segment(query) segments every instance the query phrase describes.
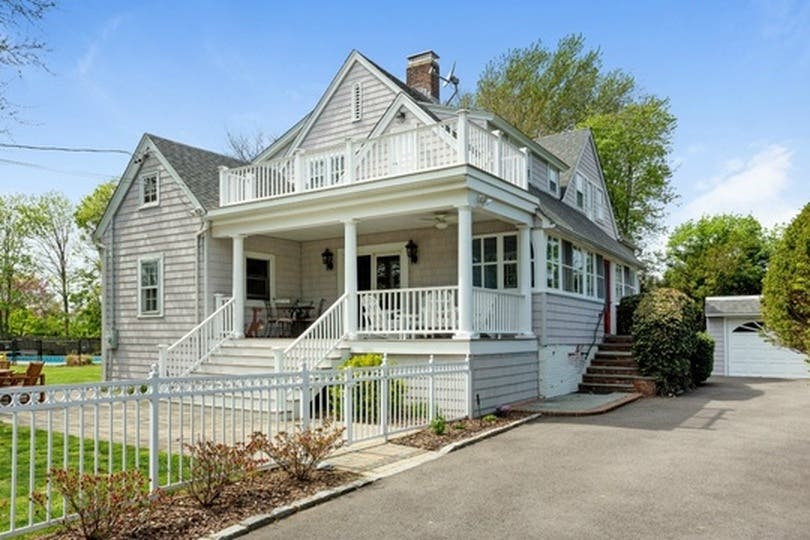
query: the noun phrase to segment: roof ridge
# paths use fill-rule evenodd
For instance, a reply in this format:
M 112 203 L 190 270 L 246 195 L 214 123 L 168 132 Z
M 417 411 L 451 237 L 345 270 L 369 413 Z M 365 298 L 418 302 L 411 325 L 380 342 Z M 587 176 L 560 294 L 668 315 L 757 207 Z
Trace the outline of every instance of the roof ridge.
M 151 133 L 145 131 L 144 135 L 150 138 L 159 139 L 163 141 L 197 151 L 203 152 L 227 159 L 241 162 L 246 164 L 249 162 L 245 162 L 235 157 L 219 152 L 181 142 L 179 141 Z

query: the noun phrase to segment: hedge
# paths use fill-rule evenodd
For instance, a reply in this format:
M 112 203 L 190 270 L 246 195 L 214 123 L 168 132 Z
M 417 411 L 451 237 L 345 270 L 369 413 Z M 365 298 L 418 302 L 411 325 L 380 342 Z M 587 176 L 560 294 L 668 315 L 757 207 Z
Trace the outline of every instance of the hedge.
M 632 335 L 632 323 L 634 314 L 643 297 L 642 293 L 622 298 L 616 310 L 617 322 L 617 335 Z
M 693 385 L 697 385 L 701 384 L 707 380 L 713 371 L 715 341 L 710 335 L 705 332 L 700 332 L 696 335 L 695 346 L 691 360 L 691 372 Z
M 633 342 L 633 353 L 642 374 L 655 378 L 660 392 L 665 395 L 678 394 L 692 386 L 691 361 L 697 346 L 697 334 L 699 329 L 701 314 L 697 304 L 682 292 L 672 289 L 661 288 L 644 295 L 635 311 L 632 330 Z

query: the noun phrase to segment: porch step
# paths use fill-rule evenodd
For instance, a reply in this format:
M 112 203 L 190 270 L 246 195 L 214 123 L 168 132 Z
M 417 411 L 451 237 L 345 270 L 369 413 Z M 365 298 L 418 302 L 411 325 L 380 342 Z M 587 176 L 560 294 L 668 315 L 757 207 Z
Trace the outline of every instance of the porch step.
M 612 365 L 600 366 L 591 365 L 587 370 L 587 374 L 602 375 L 607 375 L 640 376 L 641 374 L 637 367 L 638 366 L 624 366 L 620 365 L 616 366 Z
M 622 352 L 632 352 L 632 342 L 616 342 L 610 343 L 606 342 L 599 345 L 599 350 L 603 352 L 609 352 L 613 351 Z
M 634 380 L 644 380 L 649 379 L 640 375 L 630 374 L 632 375 L 602 374 L 586 373 L 583 377 L 583 384 L 628 384 L 632 386 Z
M 632 383 L 630 384 L 597 383 L 579 383 L 579 392 L 583 393 L 604 394 L 616 392 L 629 392 L 627 393 L 635 392 L 635 388 Z
M 632 343 L 632 336 L 628 335 L 620 335 L 606 334 L 602 340 L 606 343 Z
M 631 350 L 604 350 L 601 344 L 594 355 L 598 358 L 632 358 L 633 354 Z

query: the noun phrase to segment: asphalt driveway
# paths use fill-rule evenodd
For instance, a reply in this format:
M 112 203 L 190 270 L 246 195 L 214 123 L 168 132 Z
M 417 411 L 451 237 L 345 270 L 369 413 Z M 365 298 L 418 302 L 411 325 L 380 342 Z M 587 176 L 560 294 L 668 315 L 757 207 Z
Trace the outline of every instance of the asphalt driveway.
M 603 416 L 568 419 L 542 419 L 286 519 L 251 534 L 248 538 L 338 538 L 345 539 L 422 538 L 810 538 L 810 381 L 785 381 L 769 379 L 716 378 L 708 385 L 684 397 L 645 399 Z

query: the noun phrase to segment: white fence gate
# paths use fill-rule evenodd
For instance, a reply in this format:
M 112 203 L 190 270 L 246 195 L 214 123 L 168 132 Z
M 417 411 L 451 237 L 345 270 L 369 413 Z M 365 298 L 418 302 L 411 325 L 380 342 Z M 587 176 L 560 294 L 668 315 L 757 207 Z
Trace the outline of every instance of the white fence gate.
M 54 468 L 75 468 L 81 472 L 108 473 L 137 468 L 150 478 L 151 489 L 181 485 L 189 480 L 189 458 L 186 446 L 203 439 L 230 444 L 246 441 L 258 430 L 271 437 L 280 432 L 304 428 L 330 418 L 345 429 L 347 444 L 424 427 L 439 414 L 449 421 L 470 415 L 470 362 L 430 363 L 396 365 L 336 370 L 309 370 L 261 375 L 209 377 L 161 378 L 155 368 L 149 379 L 59 386 L 0 388 L 0 463 L 10 463 L 10 468 L 0 471 L 0 502 L 9 501 L 0 505 L 0 538 L 7 538 L 53 524 L 65 516 L 65 503 L 51 487 L 47 473 Z M 46 508 L 36 507 L 30 496 L 35 492 L 45 495 Z

